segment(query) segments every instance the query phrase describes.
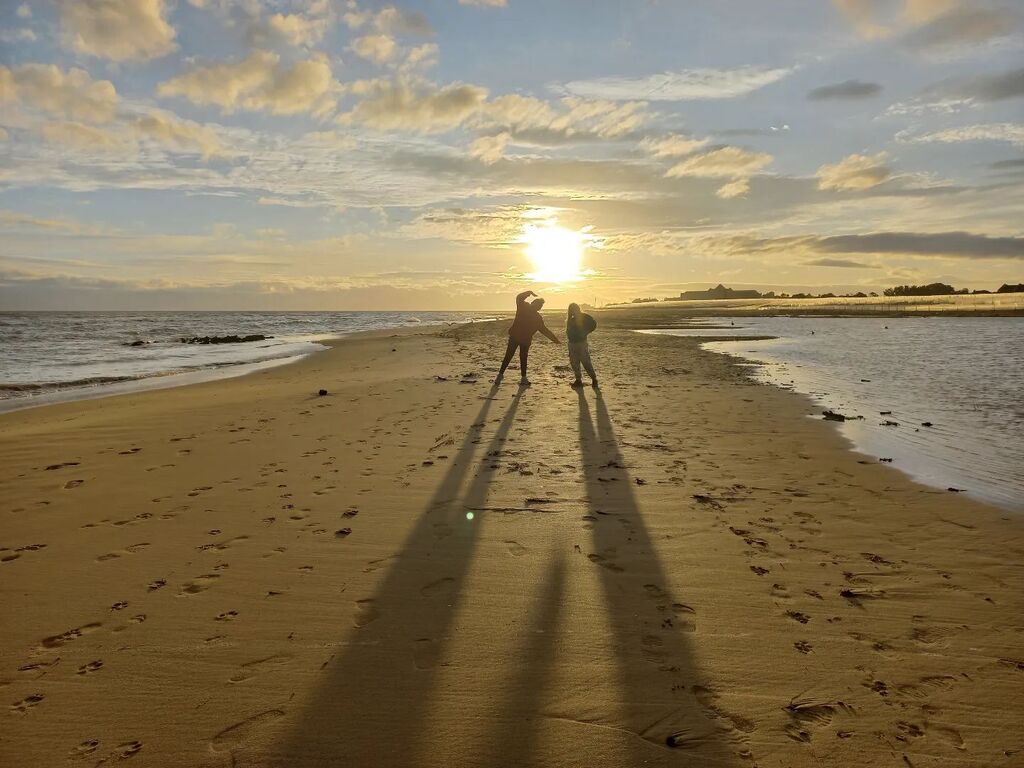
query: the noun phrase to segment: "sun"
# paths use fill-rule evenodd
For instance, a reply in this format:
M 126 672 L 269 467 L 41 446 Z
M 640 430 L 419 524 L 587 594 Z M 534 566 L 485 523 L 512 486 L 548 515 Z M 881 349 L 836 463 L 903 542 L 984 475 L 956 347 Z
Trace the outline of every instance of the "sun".
M 530 223 L 524 224 L 520 242 L 525 244 L 526 254 L 533 264 L 535 271 L 526 275 L 536 282 L 553 283 L 577 282 L 585 278 L 587 272 L 583 270 L 583 260 L 584 250 L 596 239 L 590 233 L 590 226 L 577 231 L 560 226 L 553 220 L 538 224 Z

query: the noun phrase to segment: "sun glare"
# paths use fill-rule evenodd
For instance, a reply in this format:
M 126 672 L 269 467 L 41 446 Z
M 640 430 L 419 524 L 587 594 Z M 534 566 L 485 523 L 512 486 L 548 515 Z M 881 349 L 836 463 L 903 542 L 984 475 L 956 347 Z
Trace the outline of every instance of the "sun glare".
M 527 276 L 536 282 L 555 283 L 575 282 L 584 279 L 587 273 L 583 268 L 583 257 L 585 249 L 596 239 L 589 232 L 591 228 L 587 227 L 577 231 L 560 226 L 553 220 L 539 224 L 528 223 L 523 225 L 523 231 L 520 241 L 525 244 L 526 254 L 534 266 L 534 271 Z

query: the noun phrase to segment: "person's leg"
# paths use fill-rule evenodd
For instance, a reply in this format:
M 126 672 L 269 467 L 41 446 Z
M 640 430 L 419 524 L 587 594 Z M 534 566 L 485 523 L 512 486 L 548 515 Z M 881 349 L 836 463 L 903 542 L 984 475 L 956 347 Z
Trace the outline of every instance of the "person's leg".
M 521 375 L 521 383 L 525 384 L 529 384 L 529 381 L 527 377 L 528 363 L 528 359 L 530 344 L 522 344 L 519 348 Z
M 580 346 L 581 348 L 579 353 L 582 364 L 592 381 L 592 386 L 597 386 L 598 382 L 598 379 L 592 363 L 588 342 L 583 342 Z M 577 378 L 579 378 L 579 374 L 577 372 Z
M 510 336 L 509 338 L 505 354 L 498 374 L 496 378 L 498 381 L 502 378 L 515 352 L 518 345 Z
M 582 386 L 581 369 L 580 343 L 569 342 L 568 348 L 570 364 L 575 376 L 571 386 Z

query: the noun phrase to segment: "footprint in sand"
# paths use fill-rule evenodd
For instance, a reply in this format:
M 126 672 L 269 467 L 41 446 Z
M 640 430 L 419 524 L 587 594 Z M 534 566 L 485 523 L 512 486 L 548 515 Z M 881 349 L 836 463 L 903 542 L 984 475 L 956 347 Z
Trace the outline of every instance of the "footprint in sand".
M 641 641 L 641 652 L 645 659 L 651 663 L 660 664 L 664 662 L 666 657 L 666 653 L 663 649 L 664 642 L 661 638 L 655 635 L 645 635 Z
M 752 733 L 757 726 L 754 721 L 746 717 L 729 712 L 719 704 L 717 692 L 709 688 L 697 685 L 692 688 L 694 696 L 710 718 L 724 720 L 738 738 L 742 739 L 744 734 Z
M 95 660 L 79 667 L 76 674 L 81 675 L 86 675 L 97 671 L 102 668 L 104 664 L 102 660 Z
M 925 731 L 929 733 L 935 733 L 942 739 L 958 750 L 963 751 L 967 749 L 966 743 L 963 737 L 959 731 L 952 727 L 932 724 L 925 722 Z
M 204 574 L 184 584 L 179 591 L 179 596 L 195 594 L 204 591 L 212 586 L 213 581 L 220 578 L 219 574 Z
M 439 663 L 440 657 L 440 647 L 436 642 L 428 638 L 415 640 L 413 651 L 414 663 L 417 669 L 424 670 L 435 667 Z
M 840 701 L 832 701 L 810 698 L 792 699 L 785 709 L 792 721 L 785 727 L 785 733 L 789 738 L 799 742 L 808 743 L 812 740 L 814 730 L 829 725 L 838 712 L 853 713 L 852 708 Z
M 370 598 L 355 601 L 356 609 L 356 614 L 353 620 L 356 627 L 362 627 L 367 625 L 379 618 L 379 612 L 374 604 L 374 600 Z
M 237 611 L 232 610 L 217 614 L 214 620 L 219 621 L 232 621 L 239 615 Z
M 593 553 L 587 555 L 588 559 L 592 562 L 604 568 L 613 572 L 620 573 L 625 571 L 624 568 L 613 561 L 599 554 Z
M 671 610 L 674 616 L 665 620 L 662 625 L 666 628 L 675 628 L 684 632 L 696 632 L 696 610 L 690 606 L 679 602 L 671 604 Z M 664 606 L 659 606 L 659 610 L 664 610 Z
M 422 587 L 420 591 L 423 596 L 428 597 L 432 597 L 449 594 L 454 584 L 454 578 L 446 577 L 432 582 Z
M 142 750 L 143 746 L 142 742 L 138 741 L 129 741 L 118 744 L 112 754 L 115 757 L 119 760 L 126 760 L 136 755 Z
M 958 682 L 958 678 L 951 675 L 935 675 L 921 678 L 917 684 L 905 684 L 897 686 L 897 691 L 901 694 L 918 699 L 926 699 L 937 690 L 945 690 L 950 688 Z
M 275 655 L 260 659 L 255 660 L 241 664 L 238 672 L 229 679 L 229 683 L 241 683 L 254 677 L 259 673 L 265 670 L 280 667 L 289 663 L 293 658 L 289 655 Z
M 19 701 L 11 705 L 10 709 L 14 713 L 23 715 L 43 701 L 45 697 L 42 693 L 36 693 L 30 695 Z
M 67 481 L 63 486 L 64 489 L 72 489 L 81 486 L 85 480 L 77 479 L 75 480 Z
M 255 736 L 264 727 L 285 715 L 284 711 L 279 709 L 269 709 L 228 727 L 219 732 L 211 739 L 210 744 L 212 750 L 219 753 L 232 751 Z
M 503 542 L 512 556 L 518 557 L 527 553 L 527 548 L 515 541 L 510 540 Z
M 93 622 L 79 627 L 68 630 L 63 633 L 45 638 L 40 643 L 41 649 L 51 649 L 60 647 L 72 641 L 101 627 L 103 623 L 97 622 Z
M 99 740 L 91 739 L 82 742 L 71 749 L 68 756 L 73 759 L 82 759 L 96 752 L 100 744 Z

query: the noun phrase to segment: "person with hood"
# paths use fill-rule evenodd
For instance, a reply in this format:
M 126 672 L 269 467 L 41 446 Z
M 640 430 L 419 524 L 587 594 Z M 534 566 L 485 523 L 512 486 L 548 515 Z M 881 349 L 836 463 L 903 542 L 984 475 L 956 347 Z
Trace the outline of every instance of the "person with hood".
M 554 342 L 559 343 L 558 337 L 545 326 L 540 311 L 544 304 L 544 299 L 537 296 L 531 289 L 519 294 L 516 298 L 517 309 L 514 321 L 509 330 L 509 338 L 505 355 L 495 382 L 500 382 L 517 348 L 519 349 L 521 376 L 520 386 L 530 386 L 527 374 L 529 349 L 534 335 L 539 332 Z M 526 302 L 530 296 L 537 297 L 531 302 Z
M 574 388 L 583 386 L 581 375 L 581 363 L 586 370 L 591 379 L 592 387 L 598 387 L 598 380 L 591 359 L 587 337 L 597 328 L 597 321 L 590 315 L 583 312 L 578 304 L 573 303 L 568 306 L 566 325 L 566 331 L 570 363 L 576 378 L 571 384 Z

